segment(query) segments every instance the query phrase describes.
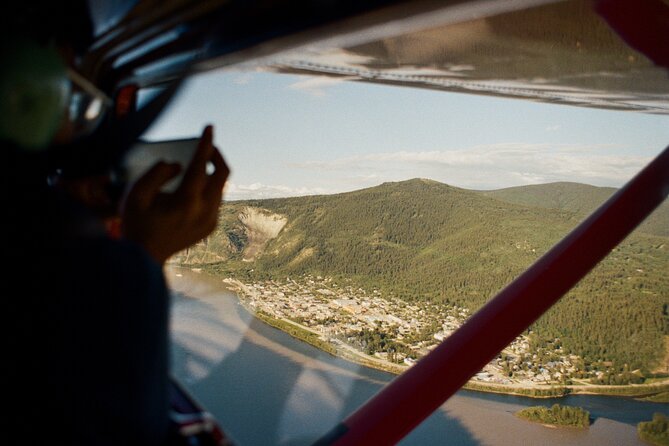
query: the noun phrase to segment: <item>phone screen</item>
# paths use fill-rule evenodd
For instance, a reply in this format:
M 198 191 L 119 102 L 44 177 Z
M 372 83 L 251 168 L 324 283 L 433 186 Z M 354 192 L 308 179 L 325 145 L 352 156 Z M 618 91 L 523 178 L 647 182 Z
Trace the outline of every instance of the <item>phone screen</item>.
M 190 138 L 174 140 L 152 142 L 146 141 L 140 141 L 134 145 L 125 156 L 123 165 L 125 169 L 126 181 L 129 183 L 134 183 L 159 161 L 164 161 L 170 163 L 178 163 L 183 167 L 178 176 L 166 183 L 161 190 L 167 192 L 173 192 L 180 184 L 184 173 L 191 160 L 198 145 L 200 138 L 196 138 Z

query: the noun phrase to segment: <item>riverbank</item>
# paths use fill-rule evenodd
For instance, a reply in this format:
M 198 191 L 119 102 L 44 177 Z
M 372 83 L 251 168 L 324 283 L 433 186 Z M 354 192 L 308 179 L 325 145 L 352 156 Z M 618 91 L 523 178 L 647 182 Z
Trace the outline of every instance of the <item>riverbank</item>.
M 462 388 L 467 390 L 535 398 L 557 398 L 569 395 L 597 395 L 626 397 L 649 398 L 669 391 L 669 382 L 657 384 L 647 384 L 612 386 L 594 385 L 572 385 L 562 386 L 548 385 L 526 386 L 489 383 L 484 383 L 471 379 Z M 302 325 L 289 320 L 275 318 L 263 313 L 253 313 L 253 309 L 245 305 L 246 309 L 259 319 L 271 326 L 281 330 L 299 340 L 309 344 L 334 356 L 351 361 L 357 364 L 398 375 L 406 371 L 409 367 L 396 364 L 367 355 L 352 348 L 340 342 L 327 342 L 320 338 L 317 333 Z
M 220 423 L 236 442 L 248 446 L 312 444 L 382 389 L 395 376 L 329 354 L 268 325 L 247 311 L 236 296 L 220 280 L 204 274 L 185 269 L 167 272 L 168 280 L 174 292 L 172 307 L 172 373 Z M 401 446 L 417 446 L 440 443 L 447 437 L 450 443 L 464 446 L 504 446 L 518 442 L 556 446 L 608 446 L 612 444 L 644 446 L 635 429 L 639 422 L 650 420 L 655 412 L 664 412 L 667 406 L 631 399 L 592 395 L 568 395 L 564 398 L 540 400 L 520 396 L 460 390 L 401 442 Z M 549 428 L 519 419 L 513 413 L 525 407 L 555 403 L 581 407 L 593 414 L 593 424 L 586 430 Z
M 397 375 L 398 375 L 408 368 L 375 358 L 358 351 L 338 340 L 334 340 L 329 342 L 322 339 L 320 334 L 310 328 L 287 319 L 279 319 L 261 311 L 258 311 L 252 307 L 240 297 L 237 291 L 239 286 L 245 286 L 240 282 L 228 288 L 230 292 L 234 293 L 238 296 L 240 304 L 250 313 L 255 317 L 267 324 L 286 333 L 298 340 L 313 346 L 333 356 L 350 361 L 356 364 Z
M 263 322 L 288 334 L 298 340 L 311 345 L 331 355 L 363 366 L 398 375 L 407 370 L 410 366 L 391 362 L 362 352 L 338 339 L 327 336 L 323 333 L 289 319 L 275 317 L 251 305 L 245 297 L 254 293 L 243 282 L 230 278 L 222 279 L 223 286 L 236 295 L 240 303 L 252 315 Z M 640 384 L 616 386 L 588 384 L 568 385 L 560 385 L 539 383 L 532 385 L 514 383 L 506 384 L 480 381 L 476 379 L 471 379 L 464 385 L 463 389 L 481 392 L 536 398 L 557 398 L 569 395 L 595 395 L 646 398 L 669 391 L 669 379 L 651 384 Z M 215 276 L 209 276 L 218 280 L 222 280 Z

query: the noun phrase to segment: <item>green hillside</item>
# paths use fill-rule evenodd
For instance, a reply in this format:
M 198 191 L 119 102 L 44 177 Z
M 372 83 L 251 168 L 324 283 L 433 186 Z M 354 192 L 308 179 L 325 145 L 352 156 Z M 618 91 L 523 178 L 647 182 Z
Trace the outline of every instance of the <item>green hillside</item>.
M 337 280 L 349 279 L 367 289 L 375 288 L 407 300 L 428 300 L 439 303 L 453 303 L 475 310 L 521 273 L 579 222 L 594 199 L 585 204 L 575 203 L 555 209 L 511 203 L 479 192 L 465 190 L 428 180 L 410 180 L 337 195 L 233 202 L 223 206 L 220 227 L 207 243 L 188 253 L 190 261 L 218 262 L 210 266 L 213 271 L 250 280 L 311 274 L 333 277 Z M 558 340 L 563 348 L 582 357 L 593 366 L 613 360 L 613 369 L 649 369 L 656 366 L 663 357 L 663 335 L 668 334 L 669 280 L 666 273 L 669 262 L 669 238 L 658 235 L 636 233 L 631 236 L 554 308 L 534 325 L 537 346 Z M 249 207 L 263 210 L 261 214 L 285 216 L 286 224 L 275 238 L 262 238 L 262 217 L 239 219 Z M 248 257 L 251 245 L 256 255 Z
M 569 211 L 581 216 L 586 217 L 615 193 L 618 189 L 607 187 L 597 187 L 584 184 L 565 182 L 560 182 L 548 184 L 521 186 L 489 191 L 482 191 L 481 194 L 511 203 L 542 208 Z M 669 202 L 665 202 L 639 227 L 638 231 L 653 235 L 669 237 Z

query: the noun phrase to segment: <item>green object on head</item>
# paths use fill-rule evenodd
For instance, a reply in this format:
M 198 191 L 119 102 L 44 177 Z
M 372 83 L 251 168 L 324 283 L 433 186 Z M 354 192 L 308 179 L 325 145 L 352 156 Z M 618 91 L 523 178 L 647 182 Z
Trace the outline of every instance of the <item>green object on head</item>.
M 18 39 L 11 42 L 5 42 L 0 49 L 0 139 L 8 140 L 28 151 L 41 151 L 47 148 L 63 122 L 70 91 L 70 86 L 65 65 L 56 50 L 41 46 L 29 40 Z

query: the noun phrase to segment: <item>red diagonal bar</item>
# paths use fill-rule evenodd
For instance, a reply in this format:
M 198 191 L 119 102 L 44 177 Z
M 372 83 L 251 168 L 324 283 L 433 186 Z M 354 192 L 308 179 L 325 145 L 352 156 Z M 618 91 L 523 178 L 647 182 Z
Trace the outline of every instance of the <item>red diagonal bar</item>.
M 393 381 L 321 440 L 318 444 L 353 445 L 375 445 L 395 444 L 440 406 L 475 374 L 555 303 L 615 247 L 665 199 L 669 192 L 669 146 L 632 180 L 546 254 L 475 314 L 459 329 L 428 355 Z

